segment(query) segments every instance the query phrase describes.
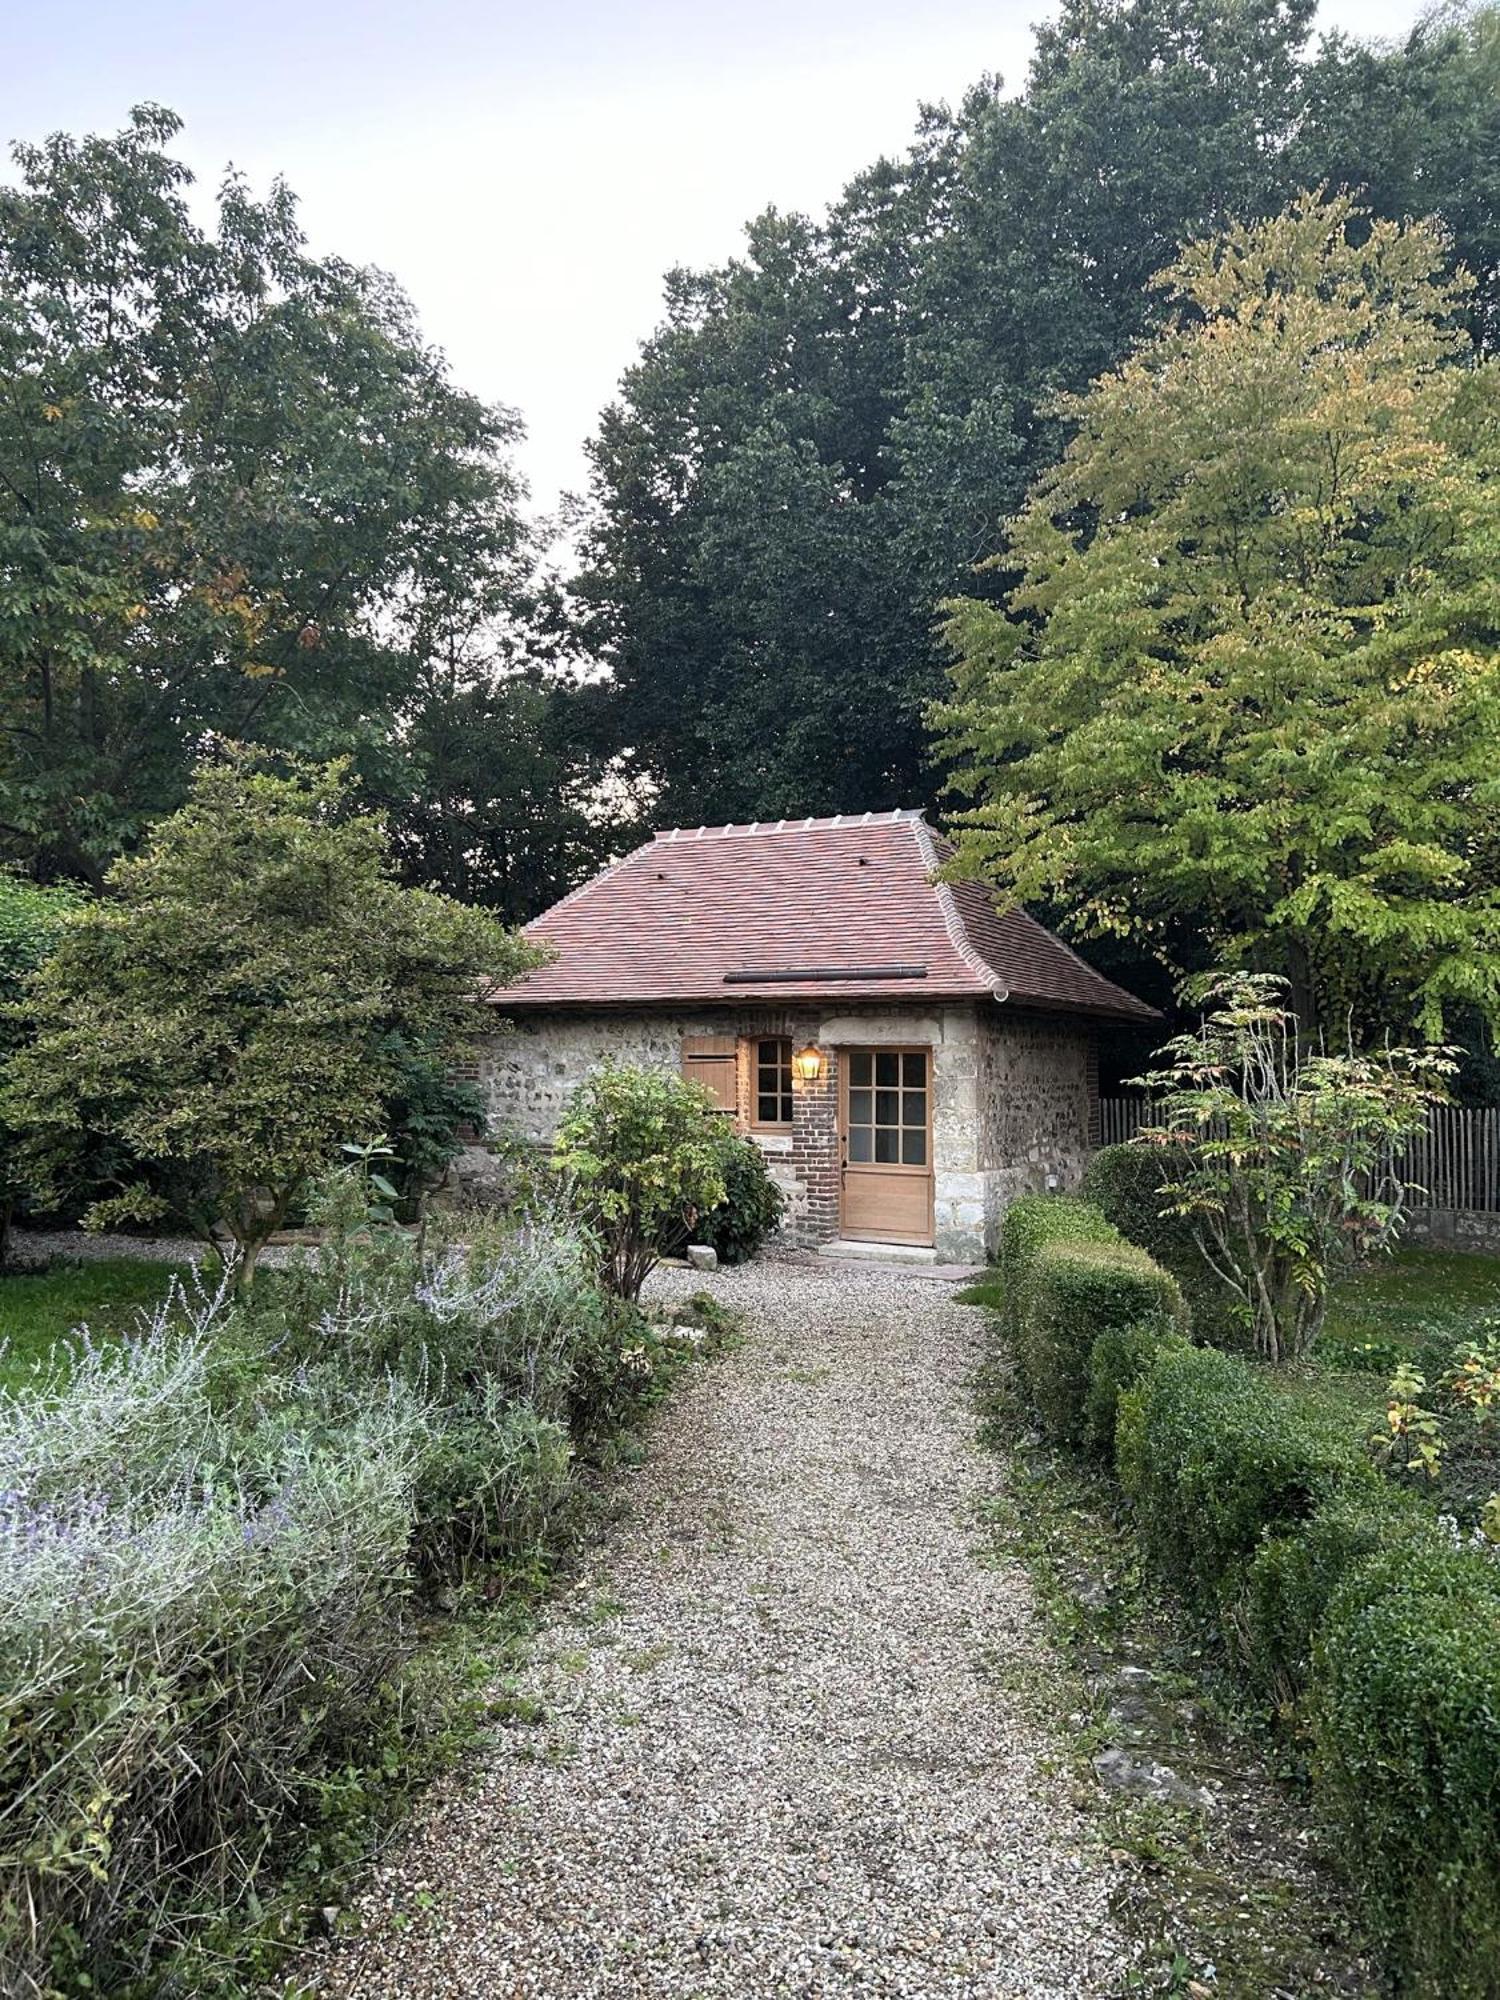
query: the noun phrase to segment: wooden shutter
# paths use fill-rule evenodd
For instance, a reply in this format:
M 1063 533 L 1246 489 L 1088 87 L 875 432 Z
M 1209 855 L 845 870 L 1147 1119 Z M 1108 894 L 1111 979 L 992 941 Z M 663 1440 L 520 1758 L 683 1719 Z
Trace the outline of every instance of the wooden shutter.
M 698 1036 L 684 1038 L 682 1057 L 682 1073 L 687 1080 L 698 1082 L 707 1088 L 720 1110 L 733 1115 L 737 1109 L 737 1043 L 733 1036 Z

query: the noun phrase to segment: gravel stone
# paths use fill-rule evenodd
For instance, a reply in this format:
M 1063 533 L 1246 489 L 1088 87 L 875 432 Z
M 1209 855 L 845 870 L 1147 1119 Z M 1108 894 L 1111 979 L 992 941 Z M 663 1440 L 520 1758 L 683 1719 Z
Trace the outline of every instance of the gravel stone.
M 893 1268 L 770 1260 L 715 1273 L 709 1289 L 748 1315 L 748 1339 L 688 1379 L 652 1427 L 645 1464 L 621 1477 L 625 1506 L 537 1637 L 517 1692 L 540 1704 L 540 1718 L 499 1725 L 476 1766 L 446 1784 L 360 1894 L 352 1932 L 311 1952 L 296 1974 L 329 2000 L 521 2000 L 729 2000 L 854 1995 L 906 2000 L 1084 1996 L 1117 1988 L 1125 1951 L 1107 1913 L 1113 1872 L 1086 1835 L 1031 1704 L 1022 1705 L 1007 1666 L 1048 1671 L 1024 1571 L 984 1557 L 974 1504 L 995 1487 L 998 1462 L 975 1447 L 965 1379 L 976 1357 L 979 1315 L 952 1302 L 949 1288 Z M 653 1278 L 653 1296 L 675 1302 L 703 1284 L 699 1273 L 668 1271 Z

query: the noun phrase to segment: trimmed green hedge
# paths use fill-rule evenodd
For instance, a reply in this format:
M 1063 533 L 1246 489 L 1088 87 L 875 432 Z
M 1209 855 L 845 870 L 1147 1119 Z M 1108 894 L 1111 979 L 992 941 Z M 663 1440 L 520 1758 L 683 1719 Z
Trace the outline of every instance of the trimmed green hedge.
M 1057 1240 L 1118 1242 L 1119 1234 L 1096 1207 L 1068 1195 L 1026 1195 L 1013 1202 L 1003 1220 L 998 1262 L 1001 1281 L 1000 1317 L 1005 1330 L 1013 1339 L 1019 1334 L 1026 1287 L 1031 1266 L 1044 1245 Z
M 1205 1343 L 1223 1346 L 1243 1346 L 1243 1308 L 1202 1257 L 1189 1219 L 1162 1211 L 1163 1164 L 1161 1154 L 1142 1144 L 1120 1144 L 1102 1148 L 1091 1156 L 1080 1191 L 1128 1241 L 1142 1248 L 1177 1279 L 1190 1308 L 1194 1331 Z
M 1136 1506 L 1142 1545 L 1160 1569 L 1221 1626 L 1255 1687 L 1311 1729 L 1316 1797 L 1363 1898 L 1371 1927 L 1388 1945 L 1400 1990 L 1424 2000 L 1500 2000 L 1500 1563 L 1456 1546 L 1427 1503 L 1378 1474 L 1364 1443 L 1374 1421 L 1359 1385 L 1277 1374 L 1244 1357 L 1187 1342 L 1183 1295 L 1173 1277 L 1127 1236 L 1147 1227 L 1130 1209 L 1147 1181 L 1130 1148 L 1131 1162 L 1090 1171 L 1121 1228 L 1086 1201 L 1027 1197 L 1008 1213 L 1002 1245 L 1000 1315 L 1029 1394 L 1051 1435 L 1117 1456 L 1120 1479 Z M 1201 1292 L 1193 1299 L 1195 1330 L 1205 1333 Z M 1166 1236 L 1150 1237 L 1174 1262 Z
M 1146 1376 L 1157 1356 L 1166 1346 L 1188 1344 L 1182 1332 L 1157 1320 L 1107 1329 L 1097 1336 L 1090 1351 L 1084 1415 L 1087 1441 L 1094 1454 L 1109 1460 L 1115 1456 L 1120 1400 Z
M 1093 1351 L 1101 1335 L 1132 1329 L 1181 1330 L 1186 1324 L 1186 1309 L 1177 1282 L 1138 1247 L 1118 1240 L 1054 1240 L 1036 1250 L 1023 1289 L 1018 1353 L 1027 1386 L 1048 1434 L 1071 1443 L 1083 1442 L 1089 1435 L 1088 1407 Z
M 1398 1548 L 1412 1561 L 1422 1562 L 1442 1554 L 1449 1546 L 1429 1506 L 1413 1493 L 1391 1485 L 1360 1480 L 1353 1491 L 1339 1490 L 1317 1507 L 1297 1532 L 1268 1539 L 1255 1553 L 1246 1573 L 1239 1618 L 1248 1669 L 1279 1708 L 1289 1708 L 1304 1694 L 1312 1673 L 1314 1640 L 1336 1591 L 1359 1566 Z
M 1315 1741 L 1315 1787 L 1348 1871 L 1362 1891 L 1368 1917 L 1391 1951 L 1401 1991 L 1432 2000 L 1493 2000 L 1500 1991 L 1500 1570 L 1487 1556 L 1457 1551 L 1416 1556 L 1410 1548 L 1357 1565 L 1335 1594 L 1315 1642 L 1309 1712 Z
M 1186 1592 L 1210 1610 L 1218 1606 L 1227 1585 L 1238 1580 L 1262 1536 L 1294 1528 L 1346 1483 L 1374 1492 L 1380 1484 L 1357 1432 L 1322 1410 L 1308 1407 L 1248 1361 L 1210 1349 L 1179 1347 L 1161 1352 L 1141 1382 L 1121 1399 L 1117 1445 L 1121 1481 L 1139 1509 L 1142 1536 L 1153 1557 Z

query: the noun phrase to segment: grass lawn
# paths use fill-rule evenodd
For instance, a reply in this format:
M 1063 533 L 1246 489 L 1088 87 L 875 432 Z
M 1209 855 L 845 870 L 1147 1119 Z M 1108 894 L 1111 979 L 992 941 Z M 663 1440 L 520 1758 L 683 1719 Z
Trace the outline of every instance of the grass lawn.
M 1481 1316 L 1500 1314 L 1500 1257 L 1413 1248 L 1399 1251 L 1339 1285 L 1332 1298 L 1318 1353 L 1326 1365 L 1383 1372 L 1430 1343 L 1477 1332 Z
M 1324 1367 L 1382 1374 L 1429 1344 L 1476 1331 L 1482 1316 L 1500 1313 L 1500 1257 L 1415 1248 L 1400 1250 L 1340 1284 L 1333 1295 L 1317 1352 Z M 999 1273 L 991 1272 L 955 1294 L 958 1301 L 995 1308 L 1000 1303 Z
M 140 1310 L 151 1308 L 163 1295 L 173 1274 L 185 1268 L 161 1262 L 113 1259 L 53 1266 L 44 1272 L 0 1276 L 0 1386 L 15 1386 L 30 1376 L 69 1332 L 83 1322 L 100 1338 L 117 1337 L 135 1328 Z

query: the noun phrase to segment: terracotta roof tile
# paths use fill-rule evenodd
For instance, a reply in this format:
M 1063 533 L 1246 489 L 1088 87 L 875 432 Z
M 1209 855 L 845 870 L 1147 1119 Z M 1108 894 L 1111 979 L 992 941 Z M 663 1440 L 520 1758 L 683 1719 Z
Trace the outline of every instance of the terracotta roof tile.
M 935 884 L 930 877 L 949 851 L 916 811 L 666 831 L 590 880 L 528 926 L 528 935 L 553 946 L 557 959 L 491 997 L 504 1006 L 810 999 L 880 1000 L 990 994 L 1025 1005 L 1138 1019 L 1153 1018 L 1153 1010 L 1102 976 L 1021 910 L 1001 913 L 977 884 Z

